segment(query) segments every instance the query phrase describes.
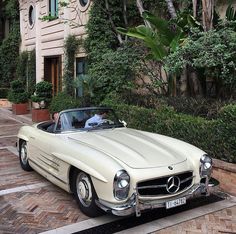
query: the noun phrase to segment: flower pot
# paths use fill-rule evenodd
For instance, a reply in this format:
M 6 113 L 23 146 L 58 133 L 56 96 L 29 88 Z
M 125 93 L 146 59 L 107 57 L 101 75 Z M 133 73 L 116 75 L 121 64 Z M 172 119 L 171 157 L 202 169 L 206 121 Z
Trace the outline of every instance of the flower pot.
M 28 108 L 28 103 L 24 103 L 14 104 L 13 102 L 12 106 L 12 110 L 13 114 L 18 115 L 23 115 L 29 113 Z
M 32 109 L 32 121 L 38 123 L 36 122 L 40 122 L 50 120 L 50 114 L 48 109 Z

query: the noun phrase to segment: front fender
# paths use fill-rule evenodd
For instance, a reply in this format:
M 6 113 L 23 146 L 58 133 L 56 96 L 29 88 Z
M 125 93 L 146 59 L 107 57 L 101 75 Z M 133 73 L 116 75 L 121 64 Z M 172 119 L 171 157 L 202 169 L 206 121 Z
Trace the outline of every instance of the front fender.
M 66 163 L 69 164 L 74 167 L 79 169 L 79 170 L 83 171 L 91 176 L 96 178 L 101 181 L 105 183 L 109 182 L 108 181 L 103 175 L 96 170 L 90 167 L 83 162 L 81 161 L 77 161 L 79 160 L 71 157 L 69 157 L 59 153 L 53 153 L 51 154 L 63 161 L 64 161 L 66 157 L 68 159 Z
M 29 141 L 29 136 L 30 138 L 29 133 L 29 128 L 32 128 L 28 126 L 24 126 L 22 127 L 21 127 L 17 135 L 17 150 L 19 151 L 20 144 L 20 140 L 23 140 L 27 142 Z

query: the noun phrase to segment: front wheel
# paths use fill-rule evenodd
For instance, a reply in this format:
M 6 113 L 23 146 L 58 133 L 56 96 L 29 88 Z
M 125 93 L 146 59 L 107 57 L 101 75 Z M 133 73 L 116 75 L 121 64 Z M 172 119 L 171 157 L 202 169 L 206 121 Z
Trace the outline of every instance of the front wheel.
M 85 214 L 90 217 L 96 217 L 102 214 L 103 213 L 101 209 L 96 205 L 95 200 L 97 197 L 96 193 L 91 180 L 90 176 L 83 172 L 75 170 L 77 171 L 74 172 L 72 186 L 74 194 L 79 206 L 80 210 Z
M 19 153 L 20 164 L 23 170 L 27 171 L 31 171 L 32 169 L 29 164 L 28 159 L 27 149 L 27 145 L 26 141 L 22 141 L 20 144 Z

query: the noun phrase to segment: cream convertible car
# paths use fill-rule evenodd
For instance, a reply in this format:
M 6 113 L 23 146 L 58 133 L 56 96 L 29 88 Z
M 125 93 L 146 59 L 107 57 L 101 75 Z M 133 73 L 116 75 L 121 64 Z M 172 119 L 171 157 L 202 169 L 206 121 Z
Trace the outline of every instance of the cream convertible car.
M 55 125 L 53 132 L 48 132 L 47 128 L 53 123 L 50 121 L 22 127 L 18 134 L 18 144 L 21 167 L 27 171 L 33 169 L 64 190 L 73 193 L 82 212 L 89 216 L 94 217 L 98 215 L 103 211 L 110 212 L 115 215 L 122 216 L 134 214 L 139 217 L 142 211 L 162 207 L 168 209 L 185 204 L 187 200 L 197 196 L 208 196 L 214 188 L 215 183 L 210 178 L 212 167 L 212 159 L 201 150 L 185 142 L 165 136 L 148 132 L 127 128 L 125 123 L 119 120 L 111 108 L 82 108 L 67 110 L 60 112 L 59 119 Z

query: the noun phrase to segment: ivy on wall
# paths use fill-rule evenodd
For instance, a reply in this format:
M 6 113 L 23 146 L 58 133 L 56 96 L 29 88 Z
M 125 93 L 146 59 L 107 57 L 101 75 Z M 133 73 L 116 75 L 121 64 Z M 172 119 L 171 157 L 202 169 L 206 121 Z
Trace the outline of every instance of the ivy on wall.
M 25 88 L 30 95 L 32 95 L 33 94 L 35 90 L 36 78 L 36 54 L 34 49 L 33 51 L 27 52 L 29 51 L 24 51 L 21 53 L 20 53 L 17 64 L 16 75 L 18 78 L 18 79 L 22 81 L 25 86 Z
M 93 80 L 94 88 L 93 92 L 96 98 L 95 103 L 99 103 L 106 95 L 113 91 L 121 93 L 130 90 L 132 86 L 138 54 L 137 51 L 132 49 L 126 42 L 125 38 L 121 38 L 116 31 L 116 26 L 124 26 L 129 23 L 132 24 L 139 19 L 139 14 L 134 1 L 127 2 L 126 11 L 124 9 L 123 1 L 116 0 L 110 1 L 112 0 L 101 1 L 95 0 L 91 8 L 90 13 L 89 20 L 87 24 L 87 36 L 84 44 L 88 57 L 88 74 L 91 80 Z
M 65 88 L 65 92 L 70 95 L 73 96 L 74 96 L 75 89 L 74 88 L 74 65 L 75 55 L 78 48 L 81 43 L 81 40 L 77 39 L 75 35 L 69 35 L 65 41 L 64 45 L 65 53 L 65 58 L 64 73 L 63 80 Z
M 19 53 L 20 35 L 19 9 L 19 4 L 17 0 L 8 0 L 5 5 L 4 8 L 3 14 L 3 18 L 8 20 L 10 23 L 10 28 L 9 35 L 1 42 L 0 47 L 0 54 L 5 56 L 0 56 L 0 86 L 4 87 L 8 87 L 10 86 L 10 82 L 16 78 L 16 66 Z

